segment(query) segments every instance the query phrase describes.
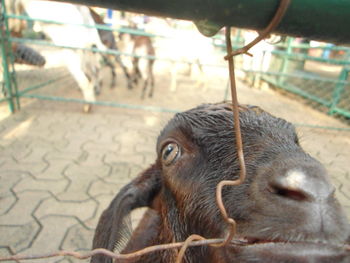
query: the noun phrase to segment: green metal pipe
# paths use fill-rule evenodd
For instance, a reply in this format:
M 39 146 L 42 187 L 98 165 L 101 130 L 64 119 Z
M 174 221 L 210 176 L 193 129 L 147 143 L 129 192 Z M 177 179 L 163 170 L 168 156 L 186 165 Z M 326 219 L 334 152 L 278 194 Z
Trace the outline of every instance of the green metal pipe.
M 91 25 L 78 23 L 62 22 L 52 20 L 48 20 L 35 18 L 30 17 L 26 15 L 6 14 L 5 13 L 5 17 L 9 19 L 18 19 L 27 21 L 47 23 L 65 25 L 72 25 L 85 27 L 90 28 L 95 28 L 108 31 L 112 31 L 122 33 L 126 33 L 134 35 L 148 36 L 151 37 L 168 38 L 172 38 L 172 36 L 168 35 L 152 34 L 139 29 L 123 28 L 125 27 L 118 28 L 105 25 L 95 24 L 97 25 Z M 308 44 L 292 44 L 290 47 L 300 49 L 325 49 L 333 51 L 349 51 L 350 47 L 336 46 L 311 46 Z M 240 30 L 239 30 L 234 41 L 234 42 L 239 43 L 242 39 L 239 34 Z M 287 48 L 288 46 L 284 44 L 274 44 L 275 47 Z M 214 39 L 218 39 L 222 37 L 217 36 L 213 36 Z M 216 45 L 225 48 L 225 45 Z
M 18 95 L 21 96 L 24 94 L 32 91 L 49 85 L 66 78 L 71 77 L 71 75 L 69 74 L 65 74 L 65 75 L 52 79 L 37 85 L 35 85 L 25 89 L 18 92 Z
M 290 62 L 289 57 L 292 53 L 292 47 L 293 38 L 289 37 L 288 39 L 287 37 L 287 42 L 286 55 L 282 57 L 282 61 L 280 71 L 282 74 L 286 73 L 289 62 Z M 285 78 L 283 77 L 279 77 L 277 81 L 278 85 L 279 86 L 283 85 L 283 83 L 285 80 Z
M 1 26 L 3 31 L 1 37 L 2 37 L 1 42 L 5 52 L 4 55 L 4 59 L 6 59 L 9 61 L 6 63 L 7 69 L 6 69 L 8 76 L 8 82 L 5 84 L 10 88 L 11 92 L 9 92 L 9 106 L 12 113 L 16 110 L 20 110 L 20 102 L 18 94 L 18 89 L 17 80 L 15 74 L 15 70 L 14 63 L 15 59 L 14 54 L 11 47 L 11 36 L 9 28 L 8 18 L 6 17 L 7 11 L 5 3 L 5 0 L 1 0 L 1 16 L 2 22 L 1 20 L 2 25 Z
M 5 86 L 7 92 L 7 96 L 6 100 L 8 101 L 10 111 L 12 114 L 15 110 L 11 86 L 10 74 L 8 69 L 8 65 L 7 61 L 5 44 L 2 40 L 0 44 L 1 48 L 2 63 L 3 71 L 3 75 Z
M 152 37 L 169 38 L 172 36 L 157 35 L 149 33 L 146 32 L 141 30 L 128 28 L 121 28 L 109 27 L 111 26 L 97 24 L 93 25 L 79 23 L 63 22 L 52 20 L 43 19 L 39 19 L 34 17 L 30 17 L 26 15 L 25 15 L 6 14 L 5 17 L 9 19 L 17 19 L 34 22 L 39 22 L 47 24 L 68 25 L 79 26 L 89 28 L 94 28 L 103 30 L 108 31 L 112 31 L 122 33 L 126 33 L 134 35 L 138 35 Z
M 210 32 L 214 34 L 217 29 L 228 26 L 258 30 L 264 29 L 271 20 L 274 15 L 279 4 L 280 0 L 176 0 L 170 1 L 156 0 L 70 0 L 68 2 L 109 8 L 158 16 L 189 20 L 193 21 L 197 24 L 202 24 L 214 29 Z M 318 40 L 340 44 L 350 44 L 350 30 L 347 28 L 350 23 L 350 1 L 346 0 L 292 0 L 290 5 L 280 25 L 276 28 L 275 33 Z M 67 0 L 61 0 L 60 1 L 67 2 Z
M 309 80 L 314 80 L 322 82 L 340 84 L 345 85 L 349 85 L 350 83 L 350 82 L 346 81 L 347 80 L 334 79 L 330 78 L 320 77 L 316 75 L 303 74 L 298 72 L 299 73 L 287 73 L 273 72 L 267 71 L 247 70 L 238 68 L 237 70 L 240 70 L 244 72 L 257 74 L 271 76 L 279 77 L 280 76 L 285 77 L 302 79 Z
M 197 62 L 186 60 L 176 59 L 164 57 L 160 57 L 149 55 L 139 55 L 132 53 L 130 53 L 120 52 L 116 50 L 110 49 L 103 50 L 95 48 L 84 48 L 72 46 L 55 44 L 47 41 L 29 39 L 21 38 L 11 38 L 12 43 L 13 42 L 20 43 L 27 43 L 37 45 L 47 46 L 60 48 L 67 49 L 77 50 L 88 51 L 96 52 L 105 54 L 125 56 L 139 58 L 154 60 L 158 60 L 172 62 L 185 63 L 194 64 Z M 202 66 L 215 67 L 226 67 L 226 65 L 212 64 L 201 64 Z
M 125 104 L 109 101 L 99 101 L 89 102 L 82 99 L 68 98 L 44 95 L 34 94 L 22 94 L 22 97 L 32 98 L 36 98 L 38 99 L 55 101 L 66 102 L 72 102 L 86 104 L 90 104 L 104 106 L 116 107 L 130 109 L 141 110 L 145 110 L 153 112 L 173 113 L 177 113 L 181 111 L 179 110 L 160 107 L 151 106 L 139 105 Z
M 300 53 L 289 53 L 284 51 L 274 50 L 270 52 L 272 53 L 272 54 L 280 56 L 283 58 L 289 58 L 297 60 L 309 60 L 327 63 L 329 64 L 344 65 L 350 65 L 350 61 L 348 60 L 328 59 L 320 57 L 316 57 L 307 55 Z
M 350 132 L 350 128 L 336 127 L 327 126 L 313 125 L 298 123 L 294 123 L 295 126 L 300 127 L 304 127 L 318 129 L 334 130 L 339 131 L 345 131 Z M 350 114 L 348 111 L 348 115 L 350 116 Z
M 5 83 L 5 87 L 7 92 L 7 99 L 10 111 L 12 114 L 15 110 L 15 104 L 13 99 L 12 84 L 11 78 L 9 70 L 8 59 L 7 55 L 9 50 L 10 50 L 9 36 L 7 19 L 6 18 L 2 16 L 0 22 L 0 43 L 1 53 L 3 72 L 3 78 Z M 1 1 L 1 7 L 0 5 L 1 12 L 6 13 L 6 8 L 4 4 L 4 0 Z
M 113 102 L 99 101 L 98 101 L 91 103 L 91 104 L 121 108 L 137 110 L 145 110 L 153 112 L 172 113 L 177 113 L 181 111 L 181 110 L 165 108 L 161 107 L 148 106 L 138 105 L 124 104 Z M 60 97 L 50 96 L 31 94 L 24 94 L 21 96 L 29 98 L 34 98 L 46 100 L 66 102 L 84 103 L 88 103 L 87 102 L 81 99 L 65 98 Z M 325 126 L 313 125 L 307 124 L 297 123 L 294 125 L 301 127 L 315 128 L 320 129 L 330 130 L 349 131 L 350 133 L 350 128 L 335 127 Z
M 340 114 L 348 118 L 350 118 L 350 112 L 340 108 L 336 107 L 333 109 L 333 114 L 336 113 Z
M 284 85 L 279 86 L 277 81 L 274 80 L 265 76 L 265 78 L 263 75 L 263 79 L 267 82 L 271 83 L 271 84 L 276 86 L 280 88 L 291 92 L 299 95 L 306 98 L 312 100 L 310 101 L 315 101 L 327 107 L 330 107 L 332 103 L 323 99 L 308 93 L 295 86 L 288 84 L 284 83 Z
M 335 109 L 341 98 L 341 96 L 345 88 L 345 84 L 339 83 L 335 87 L 332 98 L 332 103 L 329 110 L 329 114 L 332 115 L 333 115 Z M 350 68 L 346 67 L 344 67 L 341 72 L 339 76 L 339 80 L 342 81 L 347 81 L 350 69 Z
M 314 49 L 326 50 L 335 51 L 349 51 L 350 49 L 349 47 L 339 46 L 311 46 L 308 44 L 293 44 L 290 46 L 294 49 L 309 49 L 313 50 Z M 283 44 L 276 44 L 273 46 L 283 48 L 287 48 L 287 45 Z

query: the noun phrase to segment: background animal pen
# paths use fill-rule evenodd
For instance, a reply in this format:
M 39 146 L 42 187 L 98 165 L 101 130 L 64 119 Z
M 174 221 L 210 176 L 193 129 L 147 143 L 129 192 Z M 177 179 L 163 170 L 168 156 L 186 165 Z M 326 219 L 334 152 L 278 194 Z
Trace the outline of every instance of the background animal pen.
M 245 79 L 252 85 L 259 85 L 263 82 L 270 84 L 274 87 L 302 97 L 310 102 L 319 109 L 333 115 L 339 116 L 346 120 L 350 119 L 350 84 L 349 80 L 350 48 L 323 44 L 311 45 L 309 41 L 288 37 L 267 50 L 266 43 L 258 49 L 253 59 L 238 57 L 236 65 L 238 70 L 244 72 Z M 21 67 L 13 62 L 17 54 L 12 53 L 11 44 L 23 44 L 44 52 L 48 50 L 55 51 L 59 50 L 78 49 L 74 47 L 55 45 L 47 39 L 38 39 L 38 34 L 28 29 L 22 38 L 13 37 L 8 29 L 8 21 L 15 19 L 21 20 L 32 26 L 34 22 L 60 24 L 54 21 L 43 21 L 23 15 L 17 15 L 6 10 L 3 4 L 1 16 L 2 29 L 1 34 L 1 47 L 3 70 L 1 102 L 7 102 L 12 112 L 20 107 L 21 98 L 34 98 L 58 101 L 84 102 L 81 98 L 75 97 L 57 95 L 55 88 L 65 86 L 74 86 L 74 83 L 68 81 L 70 75 L 65 68 L 52 68 Z M 155 40 L 170 37 L 168 36 L 151 34 L 144 31 L 121 27 L 117 28 L 104 25 L 96 25 L 97 29 L 111 30 L 117 33 L 125 33 L 148 36 Z M 147 104 L 139 105 L 134 105 L 118 101 L 106 101 L 98 98 L 95 104 L 131 108 L 147 108 Z M 120 55 L 124 57 L 139 57 L 138 55 L 112 50 L 102 50 L 94 48 L 86 51 Z M 234 48 L 241 47 L 245 40 L 245 30 L 235 30 L 234 43 Z M 211 39 L 218 52 L 223 46 L 223 35 L 219 34 Z M 156 56 L 146 57 L 158 61 L 181 62 L 185 61 L 167 57 Z M 218 64 L 202 64 L 201 67 L 227 67 L 224 63 Z M 171 112 L 175 110 L 160 106 L 152 109 Z M 222 95 L 223 100 L 227 98 L 227 89 Z M 81 23 L 80 27 L 90 27 Z M 119 81 L 118 88 L 123 88 Z M 197 61 L 187 61 L 192 64 Z

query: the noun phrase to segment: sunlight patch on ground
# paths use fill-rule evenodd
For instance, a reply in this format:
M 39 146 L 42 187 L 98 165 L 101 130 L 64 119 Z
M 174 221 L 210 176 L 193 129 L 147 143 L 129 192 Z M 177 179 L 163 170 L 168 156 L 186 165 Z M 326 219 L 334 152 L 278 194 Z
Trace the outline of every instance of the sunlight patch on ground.
M 155 127 L 159 125 L 159 118 L 158 118 L 154 116 L 145 116 L 145 122 L 147 126 L 151 127 Z
M 34 119 L 32 116 L 31 118 L 30 118 L 19 124 L 14 128 L 9 131 L 5 134 L 4 133 L 3 139 L 8 140 L 23 136 L 24 135 L 26 134 Z
M 0 105 L 0 121 L 2 121 L 7 118 L 11 115 L 10 111 L 7 105 L 5 104 L 7 103 L 2 103 L 4 104 Z

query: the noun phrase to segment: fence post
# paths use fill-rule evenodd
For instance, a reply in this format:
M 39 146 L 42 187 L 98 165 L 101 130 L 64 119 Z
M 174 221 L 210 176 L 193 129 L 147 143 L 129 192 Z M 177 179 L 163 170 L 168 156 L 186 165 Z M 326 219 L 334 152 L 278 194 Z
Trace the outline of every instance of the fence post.
M 335 109 L 340 100 L 342 94 L 347 81 L 350 69 L 350 67 L 348 66 L 344 66 L 342 69 L 341 73 L 339 75 L 339 82 L 337 83 L 335 88 L 333 92 L 332 98 L 332 102 L 328 113 L 331 115 L 332 115 L 336 112 Z
M 11 47 L 9 27 L 8 25 L 6 8 L 5 4 L 5 0 L 1 0 L 0 12 L 0 34 L 1 32 L 0 41 L 1 55 L 3 71 L 3 78 L 5 86 L 6 91 L 6 98 L 8 102 L 11 113 L 15 112 L 15 110 L 20 108 L 20 105 L 18 95 L 16 79 L 14 73 L 14 57 L 12 53 Z M 12 71 L 10 70 L 9 63 L 12 67 Z
M 3 72 L 3 78 L 5 90 L 2 90 L 2 91 L 8 102 L 11 113 L 15 112 L 14 111 L 14 104 L 12 94 L 12 90 L 9 71 L 7 57 L 6 47 L 8 40 L 6 36 L 6 30 L 5 5 L 4 0 L 2 0 L 1 4 L 0 25 L 1 38 L 0 39 L 2 64 Z
M 292 37 L 288 37 L 287 40 L 287 47 L 285 55 L 283 57 L 281 65 L 280 72 L 282 74 L 286 73 L 286 70 L 287 72 L 290 57 L 289 57 L 292 52 L 292 43 L 294 39 Z M 278 86 L 282 87 L 284 83 L 285 77 L 279 76 L 277 82 L 277 86 Z

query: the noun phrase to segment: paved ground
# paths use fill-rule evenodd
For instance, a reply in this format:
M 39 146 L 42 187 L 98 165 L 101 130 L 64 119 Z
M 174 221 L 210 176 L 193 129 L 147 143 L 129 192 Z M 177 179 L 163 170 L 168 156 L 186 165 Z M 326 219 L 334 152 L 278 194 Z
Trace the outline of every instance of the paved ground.
M 34 254 L 55 251 L 60 249 L 71 250 L 85 250 L 90 248 L 94 229 L 100 214 L 120 188 L 151 163 L 155 156 L 155 140 L 162 127 L 173 114 L 168 113 L 105 107 L 95 107 L 91 114 L 81 113 L 81 105 L 64 103 L 29 100 L 23 102 L 23 110 L 13 115 L 7 115 L 5 106 L 1 107 L 0 126 L 0 256 L 16 253 Z M 296 123 L 305 149 L 322 162 L 328 169 L 337 188 L 337 195 L 350 217 L 350 172 L 349 168 L 350 152 L 350 132 L 318 128 L 314 126 L 346 127 L 338 121 L 314 111 L 306 106 L 286 98 L 272 91 L 251 89 L 239 82 L 239 95 L 241 103 L 248 103 L 258 105 L 274 114 Z M 158 80 L 154 98 L 142 101 L 136 96 L 121 89 L 114 91 L 106 91 L 105 98 L 111 98 L 113 94 L 118 94 L 114 100 L 138 105 L 150 105 L 185 110 L 203 102 L 223 100 L 226 80 L 211 80 L 209 87 L 203 88 L 194 88 L 191 80 L 183 78 L 176 93 L 169 92 L 165 80 Z M 29 262 L 88 262 L 74 260 L 70 258 L 55 258 L 42 260 L 32 260 Z

